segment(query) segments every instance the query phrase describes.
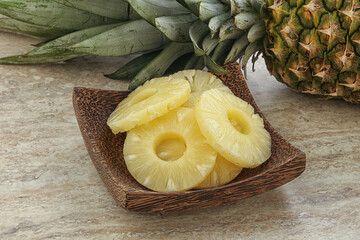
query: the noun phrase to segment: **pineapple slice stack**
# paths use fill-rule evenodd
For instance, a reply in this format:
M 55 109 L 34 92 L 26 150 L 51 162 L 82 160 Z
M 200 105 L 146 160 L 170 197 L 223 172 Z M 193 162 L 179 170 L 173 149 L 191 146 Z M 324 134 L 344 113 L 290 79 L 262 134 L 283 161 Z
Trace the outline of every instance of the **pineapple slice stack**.
M 207 143 L 200 131 L 195 119 L 195 114 L 193 109 L 181 107 L 172 111 L 165 115 L 129 131 L 125 140 L 124 147 L 124 156 L 128 170 L 135 179 L 141 184 L 152 190 L 159 191 L 181 191 L 190 189 L 195 187 L 207 177 L 214 167 L 217 155 L 216 151 Z M 175 145 L 176 149 L 174 153 L 170 149 L 166 149 L 166 145 Z M 169 141 L 174 143 L 172 144 L 166 143 Z
M 195 104 L 203 92 L 207 90 L 214 89 L 218 89 L 225 92 L 232 93 L 230 89 L 222 83 L 222 81 L 214 75 L 208 72 L 197 70 L 183 70 L 185 71 L 180 71 L 170 76 L 173 78 L 183 79 L 187 80 L 190 85 L 191 93 L 189 98 L 187 102 L 185 102 L 183 106 L 188 107 L 195 107 Z
M 202 189 L 219 186 L 229 183 L 239 175 L 243 168 L 251 168 L 259 166 L 271 156 L 271 140 L 270 135 L 264 127 L 262 118 L 254 113 L 252 106 L 234 95 L 220 80 L 210 73 L 198 70 L 184 70 L 167 77 L 152 79 L 134 91 L 120 103 L 108 119 L 107 124 L 114 133 L 127 132 L 123 150 L 125 163 L 131 175 L 142 185 L 152 190 L 169 192 L 193 189 Z
M 143 124 L 165 114 L 170 110 L 174 109 L 180 106 L 188 99 L 191 90 L 188 82 L 182 79 L 170 79 L 166 77 L 162 77 L 160 78 L 156 78 L 146 82 L 143 86 L 141 86 L 129 94 L 129 96 L 120 103 L 108 119 L 107 123 L 112 130 L 114 134 L 127 131 L 135 127 Z
M 229 159 L 235 164 L 244 167 L 252 168 L 260 165 L 270 157 L 271 152 L 270 147 L 270 135 L 264 127 L 263 119 L 259 115 L 254 114 L 254 110 L 251 105 L 232 94 L 226 93 L 217 89 L 212 89 L 203 93 L 196 105 L 196 118 L 202 133 L 206 138 L 210 145 L 218 151 L 224 158 Z
M 199 189 L 204 189 L 224 185 L 230 182 L 237 177 L 242 170 L 242 167 L 240 167 L 227 160 L 224 158 L 219 154 L 217 154 L 217 156 L 215 164 L 213 169 L 207 177 L 199 184 L 194 188 Z

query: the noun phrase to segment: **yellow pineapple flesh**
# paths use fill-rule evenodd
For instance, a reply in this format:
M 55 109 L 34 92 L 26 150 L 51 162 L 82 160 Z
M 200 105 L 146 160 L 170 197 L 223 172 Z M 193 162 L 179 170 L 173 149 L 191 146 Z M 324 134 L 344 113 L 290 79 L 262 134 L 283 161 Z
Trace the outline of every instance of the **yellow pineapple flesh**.
M 186 107 L 194 107 L 196 102 L 203 92 L 207 90 L 214 89 L 218 89 L 227 92 L 232 93 L 230 89 L 226 86 L 225 86 L 221 80 L 211 73 L 199 70 L 183 70 L 185 71 L 180 71 L 170 76 L 171 77 L 175 78 L 184 79 L 188 81 L 190 85 L 191 91 L 191 93 L 189 99 L 183 106 Z
M 219 154 L 218 154 L 214 168 L 207 178 L 194 188 L 199 189 L 204 189 L 208 188 L 221 186 L 226 184 L 230 182 L 237 177 L 242 170 L 242 168 L 232 163 L 224 158 Z
M 202 94 L 195 106 L 196 118 L 200 129 L 210 145 L 227 160 L 241 167 L 248 168 L 257 167 L 269 158 L 271 154 L 271 139 L 270 135 L 264 127 L 263 119 L 259 115 L 254 113 L 254 109 L 251 105 L 234 95 L 215 89 L 206 91 Z
M 182 191 L 194 188 L 204 180 L 211 172 L 215 164 L 217 153 L 206 141 L 202 134 L 196 122 L 194 109 L 189 108 L 180 107 L 150 122 L 134 128 L 127 132 L 123 150 L 126 166 L 130 173 L 139 183 L 148 188 L 155 191 Z
M 121 101 L 117 107 L 108 118 L 107 123 L 114 134 L 127 131 L 137 126 L 141 125 L 161 116 L 185 103 L 189 99 L 190 91 L 190 86 L 187 80 L 165 77 L 155 78 L 147 82 L 129 94 L 128 97 Z

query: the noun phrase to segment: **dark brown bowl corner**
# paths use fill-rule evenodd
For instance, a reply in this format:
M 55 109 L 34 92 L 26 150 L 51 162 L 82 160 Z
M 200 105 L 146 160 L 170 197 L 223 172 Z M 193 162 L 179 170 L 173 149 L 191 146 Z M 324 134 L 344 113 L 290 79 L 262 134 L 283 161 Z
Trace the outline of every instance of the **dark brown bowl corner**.
M 131 211 L 148 213 L 185 211 L 215 206 L 228 202 L 245 198 L 260 194 L 280 186 L 298 177 L 305 169 L 306 158 L 305 153 L 294 147 L 278 134 L 264 117 L 257 106 L 242 75 L 238 64 L 231 64 L 224 67 L 231 73 L 226 75 L 218 75 L 230 88 L 237 96 L 250 103 L 264 119 L 266 129 L 270 132 L 272 139 L 272 154 L 269 160 L 257 168 L 243 170 L 239 176 L 229 184 L 219 187 L 202 190 L 193 190 L 181 192 L 156 192 L 146 189 L 135 181 L 127 170 L 123 157 L 122 150 L 125 134 L 114 135 L 106 124 L 107 118 L 121 100 L 128 95 L 129 91 L 110 91 L 82 88 L 74 88 L 73 101 L 75 112 L 83 138 L 94 165 L 110 193 L 121 207 Z

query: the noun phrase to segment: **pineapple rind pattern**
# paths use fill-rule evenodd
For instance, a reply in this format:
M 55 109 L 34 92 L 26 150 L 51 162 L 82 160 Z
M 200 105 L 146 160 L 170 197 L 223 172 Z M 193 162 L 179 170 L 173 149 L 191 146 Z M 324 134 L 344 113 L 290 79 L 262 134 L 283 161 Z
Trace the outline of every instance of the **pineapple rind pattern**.
M 360 31 L 360 5 L 359 0 L 329 1 L 312 0 L 298 1 L 292 8 L 291 16 L 301 19 L 295 23 L 295 24 L 286 17 L 280 18 L 284 14 L 283 9 L 289 9 L 289 1 L 270 0 L 266 0 L 269 12 L 268 17 L 265 21 L 267 24 L 268 54 L 264 56 L 269 70 L 279 81 L 300 92 L 326 96 L 329 98 L 343 98 L 348 101 L 353 102 L 360 102 L 357 76 L 359 75 L 360 69 L 359 41 Z M 287 30 L 281 32 L 282 37 L 279 39 L 278 29 Z M 292 50 L 290 55 L 285 54 L 288 48 Z M 294 42 L 298 42 L 297 46 Z M 289 68 L 289 61 L 291 65 Z

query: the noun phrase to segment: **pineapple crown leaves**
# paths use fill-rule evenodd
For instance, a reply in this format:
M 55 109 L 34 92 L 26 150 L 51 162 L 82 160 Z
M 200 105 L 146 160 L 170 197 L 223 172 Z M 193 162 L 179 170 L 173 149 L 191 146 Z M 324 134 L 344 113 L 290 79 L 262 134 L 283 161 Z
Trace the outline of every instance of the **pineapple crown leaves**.
M 135 54 L 142 54 L 123 66 L 117 71 L 105 76 L 115 79 L 133 79 L 128 89 L 134 89 L 149 79 L 166 74 L 170 74 L 174 71 L 193 68 L 201 70 L 205 67 L 214 72 L 227 73 L 220 65 L 242 59 L 242 66 L 244 70 L 248 60 L 253 56 L 253 62 L 264 49 L 263 39 L 266 33 L 263 17 L 263 0 L 111 0 L 106 2 L 99 0 L 52 0 L 0 0 L 0 13 L 8 17 L 0 19 L 0 29 L 23 33 L 46 39 L 44 43 L 24 55 L 7 57 L 0 59 L 0 64 L 31 64 L 61 62 L 74 58 L 90 55 L 103 56 L 121 56 Z

